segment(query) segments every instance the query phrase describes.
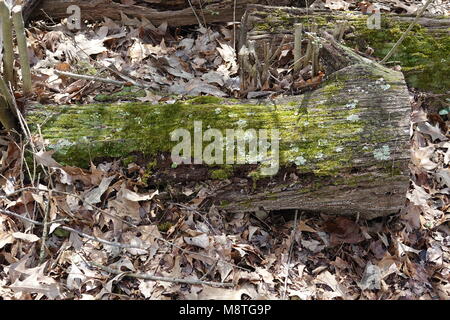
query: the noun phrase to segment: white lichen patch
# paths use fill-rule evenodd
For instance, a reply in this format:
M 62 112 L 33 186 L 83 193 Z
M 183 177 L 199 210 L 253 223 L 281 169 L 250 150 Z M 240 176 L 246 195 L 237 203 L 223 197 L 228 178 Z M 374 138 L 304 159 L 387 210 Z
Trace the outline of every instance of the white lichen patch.
M 245 127 L 247 125 L 247 121 L 242 119 L 241 119 L 237 121 L 236 124 L 238 127 Z
M 48 146 L 51 148 L 56 150 L 60 150 L 60 149 L 69 147 L 75 144 L 75 143 L 70 141 L 66 139 L 59 139 L 56 144 L 50 145 Z
M 356 115 L 355 114 L 348 116 L 346 119 L 346 120 L 351 121 L 358 121 L 360 119 L 359 115 Z
M 359 102 L 357 99 L 353 99 L 355 100 L 351 100 L 353 101 L 348 103 L 347 102 L 346 107 L 350 109 L 354 109 L 357 105 L 358 101 Z
M 376 79 L 375 84 L 380 85 L 380 88 L 385 91 L 389 89 L 391 87 L 390 85 L 386 83 L 384 78 L 381 78 L 377 80 Z
M 320 159 L 322 159 L 324 156 L 324 154 L 320 152 L 317 154 L 316 154 L 315 158 Z
M 390 158 L 390 149 L 388 145 L 385 145 L 380 148 L 373 151 L 374 158 L 377 160 L 389 160 Z
M 263 154 L 259 154 L 253 155 L 244 153 L 244 154 L 240 156 L 244 156 L 246 160 L 246 163 L 251 164 L 252 164 L 265 161 L 266 160 Z
M 342 147 L 337 147 L 336 146 L 335 151 L 339 153 L 339 152 L 343 151 L 344 148 Z
M 306 160 L 303 156 L 299 156 L 294 160 L 296 161 L 294 161 L 297 166 L 303 165 L 306 164 Z
M 216 108 L 215 111 L 216 114 L 220 114 L 222 111 L 222 109 L 220 108 Z
M 246 130 L 244 133 L 244 140 L 247 141 L 255 141 L 257 140 L 257 136 L 256 132 L 250 130 Z

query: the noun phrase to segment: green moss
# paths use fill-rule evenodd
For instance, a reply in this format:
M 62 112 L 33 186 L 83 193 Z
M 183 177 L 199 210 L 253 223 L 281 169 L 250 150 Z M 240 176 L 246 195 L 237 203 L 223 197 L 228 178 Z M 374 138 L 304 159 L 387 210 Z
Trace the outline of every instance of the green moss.
M 224 207 L 228 206 L 230 203 L 229 201 L 225 200 L 221 200 L 219 206 Z
M 252 181 L 253 190 L 255 190 L 257 186 L 257 182 L 262 178 L 263 178 L 260 171 L 258 170 L 253 170 L 255 171 L 251 171 L 248 175 L 249 179 L 250 177 Z
M 218 97 L 212 96 L 200 96 L 193 98 L 186 101 L 186 103 L 191 104 L 220 104 L 223 100 L 223 99 Z
M 98 71 L 91 63 L 84 61 L 80 61 L 75 65 L 75 69 L 76 69 L 78 74 L 90 75 L 95 76 L 99 76 L 99 72 Z
M 167 232 L 173 225 L 173 224 L 169 222 L 165 222 L 158 225 L 158 230 L 161 232 Z
M 424 90 L 428 90 L 439 93 L 447 91 L 450 86 L 450 60 L 449 56 L 450 48 L 450 35 L 447 33 L 441 33 L 431 32 L 417 24 L 407 36 L 389 61 L 399 61 L 406 78 L 407 83 L 412 87 Z M 396 22 L 393 18 L 385 17 L 382 21 L 382 25 L 380 30 L 372 29 L 365 27 L 358 28 L 356 33 L 357 39 L 363 39 L 367 44 L 375 50 L 374 55 L 381 59 L 386 55 L 408 27 L 408 23 Z
M 142 181 L 147 184 L 148 183 L 148 179 L 152 176 L 157 165 L 157 161 L 155 158 L 154 160 L 147 163 L 145 171 L 142 177 Z
M 134 101 L 138 98 L 144 97 L 147 95 L 146 94 L 145 90 L 136 87 L 130 86 L 132 87 L 125 87 L 121 90 L 112 94 L 99 94 L 93 98 L 95 100 L 99 102 L 115 102 L 120 100 L 121 101 Z
M 69 238 L 70 234 L 70 232 L 66 230 L 60 228 L 56 228 L 53 232 L 53 234 L 61 238 Z
M 324 85 L 324 90 L 328 95 L 329 99 L 330 98 L 340 92 L 340 90 L 344 89 L 345 85 L 344 81 L 340 80 L 337 81 L 330 81 L 325 87 Z
M 211 172 L 211 178 L 215 180 L 221 180 L 228 179 L 233 173 L 233 167 L 229 165 L 225 166 L 222 167 L 224 168 L 213 170 Z
M 329 121 L 330 117 L 344 118 L 357 113 L 357 109 L 353 110 L 336 109 L 334 104 L 323 104 L 313 107 L 306 113 L 297 112 L 301 109 L 292 105 L 278 106 L 277 111 L 272 105 L 192 105 L 180 103 L 172 105 L 157 105 L 153 106 L 142 104 L 100 105 L 64 107 L 61 114 L 50 118 L 42 128 L 43 134 L 51 143 L 51 147 L 58 151 L 55 155 L 56 160 L 62 163 L 87 167 L 90 161 L 99 157 L 121 157 L 127 162 L 135 159 L 128 158 L 130 153 L 141 152 L 146 155 L 154 155 L 160 152 L 169 152 L 179 141 L 170 141 L 170 132 L 183 127 L 192 133 L 194 120 L 203 122 L 204 131 L 208 127 L 222 129 L 225 137 L 225 129 L 231 126 L 235 129 L 240 128 L 240 124 L 246 124 L 243 129 L 250 128 L 264 129 L 283 128 L 280 144 L 280 163 L 293 162 L 300 154 L 308 160 L 303 166 L 306 172 L 317 163 L 321 163 L 316 169 L 323 172 L 327 166 L 330 170 L 338 167 L 338 163 L 347 161 L 351 154 L 340 155 L 337 161 L 335 149 L 339 143 L 348 143 L 358 139 L 357 131 L 364 125 L 362 121 Z M 32 123 L 42 123 L 52 110 L 57 111 L 58 107 L 47 107 L 30 116 Z M 221 169 L 213 174 L 217 178 L 226 176 L 227 170 Z M 340 133 L 335 138 L 333 132 Z M 168 119 L 179 119 L 175 121 L 168 121 Z M 209 143 L 204 142 L 204 147 Z
M 128 165 L 137 161 L 137 156 L 133 155 L 129 156 L 124 158 L 122 158 L 122 162 L 125 167 L 129 166 Z

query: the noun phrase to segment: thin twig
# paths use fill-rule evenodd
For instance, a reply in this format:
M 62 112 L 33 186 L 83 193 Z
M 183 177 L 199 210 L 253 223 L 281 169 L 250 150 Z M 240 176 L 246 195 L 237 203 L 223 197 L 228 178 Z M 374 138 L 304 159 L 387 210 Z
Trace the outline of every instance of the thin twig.
M 289 247 L 288 258 L 286 269 L 286 274 L 284 284 L 284 288 L 282 300 L 285 300 L 286 298 L 287 287 L 287 283 L 289 275 L 290 264 L 291 260 L 292 251 L 294 246 L 295 241 L 295 237 L 297 226 L 297 220 L 298 210 L 295 211 L 294 225 L 293 229 L 291 233 L 291 242 Z
M 430 3 L 434 1 L 435 0 L 428 0 L 422 8 L 420 9 L 415 18 L 408 27 L 406 31 L 404 32 L 400 38 L 391 49 L 388 53 L 380 62 L 380 64 L 383 64 L 387 62 L 394 53 L 400 45 L 404 40 L 413 27 L 417 22 Z
M 36 221 L 26 217 L 20 215 L 11 211 L 4 209 L 0 209 L 0 213 L 6 214 L 6 215 L 10 216 L 15 217 L 22 220 L 32 224 L 42 226 L 43 224 L 43 223 Z
M 302 36 L 303 26 L 301 23 L 297 23 L 295 24 L 294 25 L 294 35 L 295 33 L 294 40 L 294 70 L 296 73 L 300 71 L 301 64 L 299 62 L 301 57 L 302 57 L 301 53 L 302 49 Z
M 54 73 L 58 75 L 65 76 L 70 78 L 87 80 L 101 82 L 112 84 L 120 86 L 123 86 L 127 84 L 127 82 L 110 79 L 92 76 L 72 73 L 55 70 L 54 69 Z
M 203 26 L 193 6 L 190 0 L 188 0 L 188 2 L 197 20 L 200 27 L 203 28 Z
M 34 225 L 37 225 L 42 226 L 45 224 L 23 216 L 8 210 L 4 209 L 0 209 L 0 213 L 3 213 L 10 216 L 18 218 L 24 221 L 26 221 Z M 48 222 L 49 225 L 59 223 L 67 222 L 70 221 L 66 218 L 62 218 L 64 219 L 58 219 Z
M 216 260 L 208 270 L 199 280 L 201 281 L 211 274 L 212 274 L 212 273 L 215 269 L 219 261 L 220 260 Z
M 207 24 L 203 9 L 202 0 L 199 0 L 200 10 L 202 17 L 205 27 L 207 27 Z M 208 31 L 208 35 L 209 37 L 209 33 Z M 212 40 L 210 39 L 209 39 L 210 41 Z
M 234 0 L 233 9 L 233 48 L 236 53 L 236 0 Z
M 41 246 L 39 258 L 39 265 L 43 264 L 45 257 L 46 247 L 46 243 L 48 238 L 48 234 L 49 228 L 48 230 L 49 225 L 48 220 L 50 216 L 51 204 L 52 196 L 52 192 L 50 191 L 48 195 L 48 201 L 47 206 L 45 212 L 43 223 L 43 229 L 42 233 Z
M 163 277 L 155 276 L 144 274 L 139 273 L 125 272 L 115 269 L 107 267 L 92 261 L 87 261 L 87 263 L 100 269 L 106 272 L 118 275 L 119 274 L 123 274 L 128 277 L 137 278 L 147 280 L 167 282 L 188 284 L 195 285 L 201 285 L 217 287 L 222 287 L 229 288 L 236 286 L 232 283 L 223 283 L 217 282 L 205 281 L 190 279 L 182 279 Z
M 191 211 L 198 215 L 213 232 L 213 233 L 217 235 L 218 233 L 215 229 L 203 215 L 201 212 L 195 209 L 185 205 L 177 203 L 172 203 L 172 204 L 180 207 L 186 210 Z

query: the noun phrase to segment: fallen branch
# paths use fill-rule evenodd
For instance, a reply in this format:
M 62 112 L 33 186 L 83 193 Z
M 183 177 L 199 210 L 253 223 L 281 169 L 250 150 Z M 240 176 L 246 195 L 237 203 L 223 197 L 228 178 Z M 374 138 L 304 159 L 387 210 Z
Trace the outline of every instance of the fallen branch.
M 39 265 L 43 264 L 45 259 L 46 245 L 47 239 L 48 241 L 49 231 L 49 220 L 51 208 L 52 196 L 52 192 L 49 192 L 47 205 L 45 209 L 45 213 L 43 223 L 43 228 L 41 241 L 41 245 L 39 257 Z
M 92 76 L 79 74 L 72 73 L 55 70 L 54 73 L 58 75 L 76 79 L 79 79 L 93 81 L 102 82 L 116 85 L 121 86 L 127 85 L 128 83 L 129 82 L 115 80 Z
M 297 74 L 300 71 L 301 67 L 300 58 L 302 57 L 301 52 L 302 54 L 302 37 L 303 25 L 299 23 L 295 24 L 294 25 L 294 34 L 295 32 L 294 39 L 294 70 Z
M 288 254 L 288 258 L 286 268 L 286 274 L 284 284 L 284 290 L 282 298 L 282 300 L 286 300 L 287 286 L 287 284 L 289 276 L 290 263 L 291 261 L 293 248 L 295 243 L 295 236 L 297 228 L 297 222 L 298 210 L 295 211 L 294 225 L 291 234 L 290 238 L 290 242 Z
M 232 283 L 224 283 L 207 281 L 186 279 L 181 279 L 155 276 L 137 273 L 125 272 L 104 266 L 95 262 L 87 261 L 87 263 L 100 269 L 107 272 L 118 275 L 119 274 L 123 274 L 128 277 L 137 278 L 147 280 L 177 283 L 196 285 L 203 285 L 217 287 L 223 287 L 228 288 L 236 286 Z

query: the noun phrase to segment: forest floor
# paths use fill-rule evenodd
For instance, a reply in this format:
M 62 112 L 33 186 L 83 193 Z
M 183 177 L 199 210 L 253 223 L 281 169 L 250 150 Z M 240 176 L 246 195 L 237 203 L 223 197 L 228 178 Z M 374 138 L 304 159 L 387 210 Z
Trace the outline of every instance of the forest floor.
M 411 89 L 411 187 L 405 199 L 406 205 L 402 213 L 367 221 L 354 218 L 291 212 L 264 212 L 229 214 L 212 205 L 215 194 L 228 185 L 251 182 L 243 179 L 166 184 L 163 188 L 154 182 L 158 172 L 149 170 L 148 164 L 119 159 L 96 163 L 88 170 L 57 164 L 46 149 L 46 140 L 35 134 L 22 143 L 11 135 L 1 135 L 0 216 L 0 299 L 286 299 L 309 300 L 334 299 L 450 299 L 450 138 L 446 113 L 427 115 L 427 107 L 436 95 Z M 203 94 L 224 97 L 239 97 L 239 80 L 232 26 L 222 25 L 176 30 L 123 16 L 122 21 L 109 20 L 86 26 L 75 33 L 69 32 L 63 23 L 35 21 L 28 27 L 28 39 L 31 46 L 35 101 L 29 102 L 17 95 L 19 107 L 25 108 L 26 104 L 70 104 L 133 101 L 170 104 L 190 96 Z M 278 60 L 279 80 L 268 90 L 277 95 L 289 93 L 295 83 L 289 76 L 289 58 L 293 45 L 285 44 Z M 421 1 L 377 1 L 385 12 L 415 13 Z M 361 10 L 353 1 L 317 1 L 313 6 L 342 10 Z M 428 8 L 428 14 L 449 15 L 450 5 L 438 0 Z M 91 79 L 78 79 L 60 72 L 90 75 Z M 113 79 L 124 83 L 117 85 L 100 79 Z M 35 167 L 24 160 L 32 155 Z M 43 221 L 47 221 L 48 233 L 43 230 Z

